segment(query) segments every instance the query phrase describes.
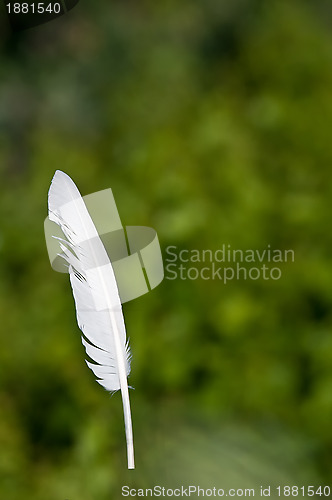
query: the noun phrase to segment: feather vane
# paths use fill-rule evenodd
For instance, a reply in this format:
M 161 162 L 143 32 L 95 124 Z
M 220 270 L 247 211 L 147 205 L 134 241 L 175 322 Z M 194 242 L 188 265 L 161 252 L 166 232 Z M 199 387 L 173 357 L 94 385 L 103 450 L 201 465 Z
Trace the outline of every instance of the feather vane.
M 76 309 L 76 313 L 78 325 L 82 332 L 82 342 L 88 356 L 94 363 L 86 361 L 88 366 L 97 378 L 97 382 L 112 393 L 121 390 L 123 405 L 127 446 L 128 468 L 134 469 L 134 458 L 132 424 L 127 377 L 130 372 L 130 366 L 131 356 L 126 334 L 125 326 L 118 289 L 112 265 L 106 251 L 79 191 L 71 178 L 61 171 L 56 171 L 51 184 L 48 197 L 49 219 L 60 226 L 66 239 L 60 239 L 61 255 L 67 262 Z

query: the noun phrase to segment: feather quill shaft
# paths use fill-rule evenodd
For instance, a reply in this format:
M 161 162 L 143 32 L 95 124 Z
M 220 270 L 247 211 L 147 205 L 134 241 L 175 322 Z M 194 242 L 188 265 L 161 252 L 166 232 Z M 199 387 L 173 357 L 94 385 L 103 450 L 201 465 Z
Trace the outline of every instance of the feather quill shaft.
M 114 273 L 110 260 L 79 191 L 71 178 L 61 171 L 56 171 L 51 184 L 48 197 L 49 219 L 59 225 L 67 240 L 60 240 L 61 256 L 67 261 L 75 303 L 78 324 L 82 332 L 82 342 L 88 355 L 95 363 L 87 362 L 88 367 L 92 370 L 100 384 L 111 393 L 121 390 L 123 406 L 127 447 L 128 469 L 134 469 L 134 454 L 132 424 L 127 377 L 130 372 L 130 361 L 131 357 L 126 335 L 121 303 Z

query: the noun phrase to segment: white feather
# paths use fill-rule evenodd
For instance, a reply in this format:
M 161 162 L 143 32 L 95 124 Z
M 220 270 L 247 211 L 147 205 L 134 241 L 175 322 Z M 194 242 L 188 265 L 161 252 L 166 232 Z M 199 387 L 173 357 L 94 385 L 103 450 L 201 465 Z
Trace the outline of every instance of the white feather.
M 112 265 L 80 193 L 71 178 L 61 171 L 56 171 L 50 187 L 48 200 L 49 212 L 49 219 L 60 226 L 67 240 L 60 240 L 62 255 L 69 265 L 70 280 L 75 301 L 78 325 L 83 334 L 82 341 L 88 357 L 96 363 L 86 362 L 97 378 L 97 382 L 110 392 L 121 390 L 124 412 L 125 427 L 127 443 L 128 468 L 134 469 L 133 437 L 127 377 L 130 372 L 130 361 L 131 357 L 126 335 L 124 320 L 116 281 Z

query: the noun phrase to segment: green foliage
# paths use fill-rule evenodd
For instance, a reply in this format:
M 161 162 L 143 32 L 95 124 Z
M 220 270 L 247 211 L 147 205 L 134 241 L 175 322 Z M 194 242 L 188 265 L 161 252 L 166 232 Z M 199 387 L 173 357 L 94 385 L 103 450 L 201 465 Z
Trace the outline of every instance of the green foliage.
M 123 307 L 134 358 L 131 377 L 134 432 L 137 437 L 137 468 L 133 479 L 145 481 L 147 487 L 169 478 L 182 482 L 175 465 L 182 462 L 189 480 L 189 471 L 203 470 L 201 479 L 226 483 L 231 470 L 241 478 L 240 468 L 213 468 L 212 463 L 227 464 L 227 453 L 210 450 L 214 439 L 234 457 L 244 452 L 251 482 L 294 481 L 302 476 L 290 465 L 284 476 L 283 456 L 302 464 L 308 480 L 331 482 L 332 416 L 332 269 L 330 224 L 332 191 L 331 162 L 332 96 L 331 35 L 324 8 L 298 1 L 261 1 L 151 2 L 82 2 L 63 18 L 8 38 L 2 42 L 0 92 L 0 298 L 1 324 L 0 375 L 0 451 L 1 499 L 94 499 L 119 498 L 121 485 L 128 481 L 121 402 L 117 394 L 111 399 L 96 383 L 86 367 L 67 277 L 53 272 L 48 262 L 42 226 L 47 213 L 47 191 L 54 171 L 60 167 L 74 179 L 83 194 L 112 187 L 124 225 L 149 225 L 157 230 L 164 255 L 167 246 L 216 250 L 229 243 L 235 249 L 293 248 L 296 262 L 283 264 L 280 281 L 243 281 L 165 280 L 156 290 Z M 278 449 L 267 473 L 262 465 L 269 451 L 262 447 L 262 439 Z M 242 438 L 228 447 L 224 427 L 231 421 L 232 432 Z M 203 472 L 211 463 L 212 475 Z M 240 449 L 252 446 L 252 454 Z

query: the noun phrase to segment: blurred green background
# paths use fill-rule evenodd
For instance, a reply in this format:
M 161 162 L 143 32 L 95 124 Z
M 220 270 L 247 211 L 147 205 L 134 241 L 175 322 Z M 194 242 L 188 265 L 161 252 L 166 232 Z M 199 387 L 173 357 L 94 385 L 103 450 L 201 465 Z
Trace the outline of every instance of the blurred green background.
M 332 484 L 332 265 L 330 224 L 332 213 L 332 68 L 331 3 L 302 1 L 214 0 L 176 2 L 83 0 L 69 14 L 47 24 L 15 34 L 3 34 L 0 43 L 0 302 L 1 321 L 0 376 L 0 498 L 83 500 L 121 498 L 121 486 L 150 487 L 156 484 L 175 486 L 189 483 L 207 487 L 256 487 L 283 484 Z M 47 213 L 47 191 L 56 168 L 70 174 L 83 194 L 111 187 L 124 225 L 146 225 L 156 228 L 164 255 L 168 245 L 191 249 L 217 249 L 229 244 L 234 248 L 262 250 L 266 247 L 295 250 L 295 262 L 282 265 L 282 278 L 277 281 L 212 281 L 166 280 L 152 292 L 123 306 L 133 357 L 130 380 L 137 470 L 127 471 L 121 395 L 109 397 L 86 367 L 68 277 L 54 272 L 49 265 L 42 225 Z

